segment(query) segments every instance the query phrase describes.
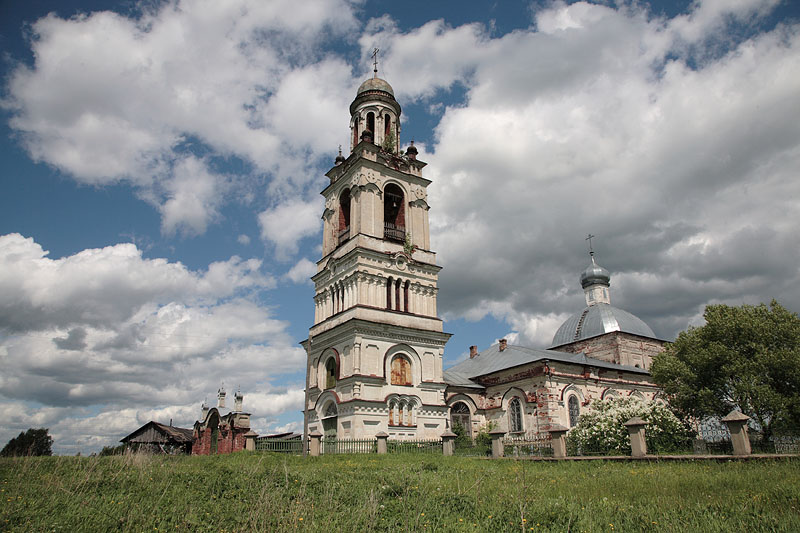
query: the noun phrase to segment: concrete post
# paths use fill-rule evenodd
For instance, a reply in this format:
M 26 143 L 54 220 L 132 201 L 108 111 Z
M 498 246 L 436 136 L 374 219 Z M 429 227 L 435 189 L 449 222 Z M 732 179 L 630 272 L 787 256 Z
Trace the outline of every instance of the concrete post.
M 489 434 L 492 440 L 492 459 L 500 458 L 504 456 L 504 448 L 503 439 L 505 436 L 505 431 L 501 429 L 495 429 L 491 431 L 490 430 Z
M 553 451 L 554 458 L 562 458 L 566 457 L 566 447 L 565 436 L 569 429 L 563 426 L 557 424 L 553 424 L 549 431 L 551 438 L 551 444 Z
M 639 417 L 634 417 L 624 423 L 629 433 L 631 443 L 632 457 L 643 457 L 647 455 L 647 449 L 645 437 L 645 427 L 647 423 Z
M 309 451 L 309 455 L 315 457 L 320 455 L 321 449 L 321 441 L 322 435 L 317 429 L 309 435 L 310 439 Z
M 448 429 L 441 436 L 442 439 L 443 453 L 444 456 L 451 456 L 454 454 L 455 444 L 455 439 L 457 436 L 455 433 Z
M 244 434 L 245 442 L 245 451 L 255 451 L 256 447 L 255 441 L 258 436 L 258 434 L 251 430 Z
M 386 454 L 388 446 L 387 445 L 388 438 L 388 434 L 384 432 L 380 432 L 376 435 L 377 441 L 377 454 Z
M 742 413 L 737 411 L 732 411 L 721 420 L 726 424 L 731 435 L 731 440 L 733 447 L 733 451 L 734 455 L 751 455 L 751 447 L 748 434 L 747 423 L 750 418 Z

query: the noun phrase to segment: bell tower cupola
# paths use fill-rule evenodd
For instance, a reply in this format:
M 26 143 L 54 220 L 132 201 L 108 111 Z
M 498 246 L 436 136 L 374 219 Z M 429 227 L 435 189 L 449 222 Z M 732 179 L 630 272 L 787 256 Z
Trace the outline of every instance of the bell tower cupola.
M 395 98 L 393 89 L 389 83 L 377 76 L 377 48 L 373 53 L 373 77 L 364 81 L 358 89 L 356 97 L 350 106 L 351 153 L 360 142 L 369 142 L 379 146 L 384 150 L 393 154 L 399 154 L 401 107 Z

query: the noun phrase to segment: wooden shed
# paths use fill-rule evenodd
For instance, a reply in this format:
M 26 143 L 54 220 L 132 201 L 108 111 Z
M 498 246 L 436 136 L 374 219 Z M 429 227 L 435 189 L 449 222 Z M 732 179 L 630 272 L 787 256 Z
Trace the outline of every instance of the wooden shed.
M 150 421 L 121 440 L 126 446 L 126 452 L 137 451 L 159 454 L 176 454 L 191 453 L 193 438 L 193 430 L 169 426 L 154 421 Z

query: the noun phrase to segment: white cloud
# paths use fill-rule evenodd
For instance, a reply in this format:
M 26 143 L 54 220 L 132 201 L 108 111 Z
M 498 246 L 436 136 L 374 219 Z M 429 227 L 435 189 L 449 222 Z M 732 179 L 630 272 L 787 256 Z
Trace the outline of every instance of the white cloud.
M 32 24 L 34 65 L 20 66 L 11 74 L 5 106 L 12 112 L 11 124 L 34 160 L 46 162 L 84 183 L 101 185 L 123 181 L 133 184 L 140 196 L 160 208 L 164 233 L 200 234 L 219 219 L 219 206 L 230 200 L 232 191 L 250 188 L 249 181 L 259 181 L 245 175 L 234 181 L 209 169 L 208 160 L 234 156 L 254 164 L 257 175 L 277 181 L 272 188 L 296 193 L 308 180 L 321 175 L 317 167 L 322 158 L 330 156 L 346 134 L 336 128 L 347 121 L 347 101 L 353 82 L 347 64 L 322 50 L 322 43 L 346 37 L 358 26 L 349 3 L 343 0 L 278 1 L 238 0 L 223 2 L 172 0 L 133 18 L 105 11 L 63 19 L 52 13 Z M 205 153 L 203 160 L 191 154 Z
M 305 283 L 310 283 L 310 277 L 317 273 L 317 268 L 315 263 L 305 258 L 301 258 L 284 276 L 296 284 Z
M 186 234 L 201 234 L 205 232 L 209 224 L 219 217 L 218 206 L 225 189 L 224 178 L 212 173 L 202 161 L 194 157 L 187 157 L 178 161 L 174 166 L 171 177 L 164 185 L 166 189 L 166 201 L 159 207 L 162 214 L 162 229 L 164 233 L 170 235 L 180 231 Z
M 253 414 L 275 416 L 296 406 L 296 392 L 275 390 L 270 383 L 280 376 L 302 372 L 305 354 L 288 332 L 288 323 L 273 316 L 271 310 L 258 300 L 258 293 L 275 285 L 272 278 L 259 272 L 261 261 L 236 258 L 213 263 L 203 272 L 161 259 L 145 259 L 132 243 L 79 252 L 69 257 L 50 259 L 39 244 L 16 233 L 0 237 L 0 329 L 7 333 L 0 341 L 0 398 L 0 414 L 7 414 L 0 438 L 8 438 L 28 427 L 49 426 L 61 451 L 109 445 L 153 417 L 165 423 L 173 417 L 176 424 L 192 424 L 202 398 L 225 382 L 239 386 L 246 396 L 251 395 Z
M 649 321 L 659 335 L 669 337 L 685 327 L 706 303 L 717 301 L 764 301 L 776 296 L 792 308 L 800 308 L 799 278 L 795 266 L 800 258 L 792 223 L 800 217 L 800 185 L 793 176 L 800 163 L 800 79 L 792 72 L 800 57 L 800 32 L 797 25 L 784 25 L 746 39 L 725 30 L 731 21 L 765 15 L 775 2 L 697 2 L 687 16 L 674 19 L 651 18 L 634 6 L 621 9 L 583 3 L 554 3 L 535 12 L 536 27 L 491 39 L 472 26 L 448 28 L 437 22 L 403 34 L 384 19 L 372 30 L 390 38 L 387 61 L 397 93 L 424 96 L 457 82 L 468 86 L 464 104 L 446 107 L 426 159 L 430 188 L 432 242 L 444 267 L 440 280 L 440 310 L 448 317 L 479 319 L 489 313 L 508 322 L 527 342 L 546 346 L 560 321 L 585 305 L 576 277 L 588 262 L 583 235 L 597 234 L 598 261 L 612 271 L 613 302 Z M 413 66 L 400 60 L 408 42 L 435 52 L 416 55 Z M 447 46 L 458 39 L 457 51 Z
M 237 242 L 240 244 L 245 246 L 250 244 L 250 238 L 248 235 L 244 234 L 240 234 L 237 238 Z
M 306 202 L 297 198 L 293 198 L 272 208 L 265 210 L 258 215 L 258 220 L 261 231 L 261 238 L 274 244 L 278 259 L 285 259 L 297 252 L 299 241 L 304 238 L 313 236 L 318 238 L 321 225 L 320 216 L 322 209 L 322 201 Z

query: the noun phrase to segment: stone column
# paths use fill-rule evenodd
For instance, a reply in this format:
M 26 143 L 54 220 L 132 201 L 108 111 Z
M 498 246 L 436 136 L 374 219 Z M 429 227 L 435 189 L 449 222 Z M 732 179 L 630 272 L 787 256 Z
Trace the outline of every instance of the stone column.
M 632 451 L 632 457 L 643 457 L 647 455 L 647 450 L 645 436 L 645 427 L 647 423 L 639 417 L 635 417 L 624 423 L 624 424 L 628 430 L 630 438 Z
M 563 426 L 557 424 L 553 424 L 549 431 L 551 438 L 551 444 L 555 458 L 562 458 L 566 457 L 566 449 L 565 436 L 569 429 Z
M 731 440 L 733 447 L 733 451 L 734 455 L 751 455 L 751 447 L 748 434 L 747 423 L 750 417 L 738 411 L 732 411 L 721 420 L 726 424 L 731 435 Z
M 455 439 L 457 436 L 455 433 L 448 429 L 442 434 L 443 452 L 443 456 L 452 456 L 454 452 L 455 444 Z
M 362 339 L 358 336 L 355 340 L 353 347 L 353 373 L 357 374 L 361 374 L 361 343 Z
M 504 448 L 503 439 L 505 436 L 505 431 L 501 429 L 495 429 L 491 431 L 490 430 L 489 434 L 492 440 L 492 458 L 500 458 L 504 456 Z
M 387 448 L 388 434 L 384 432 L 380 432 L 376 435 L 377 441 L 377 454 L 387 454 Z
M 309 455 L 315 457 L 320 455 L 321 447 L 321 442 L 322 434 L 317 430 L 316 430 L 310 434 Z
M 258 434 L 251 430 L 243 435 L 245 439 L 245 451 L 255 451 L 256 448 L 255 441 L 258 436 Z

